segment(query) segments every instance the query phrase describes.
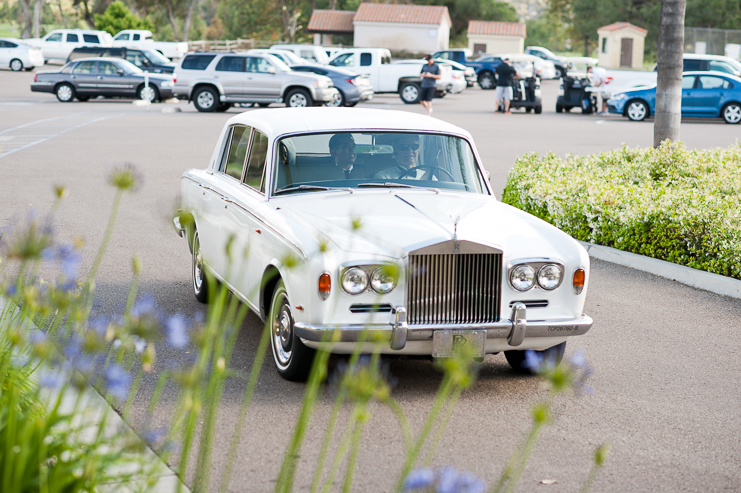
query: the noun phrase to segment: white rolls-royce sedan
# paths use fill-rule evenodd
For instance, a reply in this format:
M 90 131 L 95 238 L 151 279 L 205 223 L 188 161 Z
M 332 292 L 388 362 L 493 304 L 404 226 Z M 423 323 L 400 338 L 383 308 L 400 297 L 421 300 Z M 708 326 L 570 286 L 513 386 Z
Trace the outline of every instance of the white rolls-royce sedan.
M 181 209 L 173 224 L 187 239 L 191 252 L 194 297 L 205 303 L 218 283 L 222 283 L 270 325 L 272 351 L 278 372 L 286 379 L 305 380 L 320 342 L 333 335 L 332 352 L 351 353 L 359 343 L 372 350 L 371 340 L 383 339 L 382 353 L 392 355 L 425 355 L 437 358 L 451 357 L 458 344 L 469 344 L 478 356 L 502 351 L 513 368 L 527 372 L 525 350 L 531 350 L 560 361 L 568 338 L 588 332 L 593 320 L 583 313 L 589 274 L 589 258 L 584 248 L 568 235 L 540 219 L 497 201 L 469 132 L 440 120 L 406 112 L 341 108 L 260 109 L 235 116 L 226 122 L 207 168 L 186 170 L 181 183 Z

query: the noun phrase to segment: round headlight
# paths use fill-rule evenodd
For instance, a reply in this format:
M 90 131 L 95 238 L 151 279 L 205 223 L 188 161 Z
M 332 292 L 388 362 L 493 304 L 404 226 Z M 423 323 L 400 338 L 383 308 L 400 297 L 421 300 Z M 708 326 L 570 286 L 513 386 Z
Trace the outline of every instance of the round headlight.
M 535 272 L 533 268 L 526 264 L 516 266 L 511 272 L 510 277 L 511 284 L 517 291 L 526 291 L 532 288 L 534 284 Z
M 362 268 L 356 267 L 352 267 L 345 271 L 342 276 L 341 282 L 343 290 L 349 294 L 354 295 L 360 294 L 367 289 L 369 282 L 368 275 Z
M 537 282 L 540 287 L 546 290 L 552 290 L 558 287 L 561 283 L 563 276 L 563 271 L 560 266 L 553 264 L 548 264 L 541 267 L 538 272 Z
M 395 276 L 389 271 L 392 269 L 385 267 L 376 268 L 371 275 L 370 283 L 373 290 L 380 294 L 385 294 L 390 292 L 394 289 L 396 282 Z

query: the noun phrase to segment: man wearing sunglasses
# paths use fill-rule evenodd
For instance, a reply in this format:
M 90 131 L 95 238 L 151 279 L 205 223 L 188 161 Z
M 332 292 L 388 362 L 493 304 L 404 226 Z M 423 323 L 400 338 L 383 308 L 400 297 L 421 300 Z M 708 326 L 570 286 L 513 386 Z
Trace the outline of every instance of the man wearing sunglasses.
M 402 134 L 391 143 L 394 150 L 393 154 L 397 162 L 397 166 L 379 172 L 373 177 L 376 179 L 428 179 L 437 180 L 437 177 L 429 177 L 431 171 L 427 169 L 415 169 L 419 164 L 420 151 L 419 136 L 412 134 Z

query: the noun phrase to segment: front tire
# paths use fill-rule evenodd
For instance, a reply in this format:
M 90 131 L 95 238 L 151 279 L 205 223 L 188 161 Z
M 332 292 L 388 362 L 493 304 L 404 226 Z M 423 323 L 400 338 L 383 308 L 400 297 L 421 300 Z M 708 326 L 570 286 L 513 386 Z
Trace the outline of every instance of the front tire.
M 304 381 L 308 378 L 316 351 L 305 345 L 295 333 L 291 306 L 284 283 L 281 279 L 277 284 L 273 294 L 268 322 L 271 333 L 271 346 L 277 371 L 284 379 L 292 381 Z
M 554 79 L 559 79 L 563 77 L 564 72 L 562 68 L 557 66 L 555 68 L 555 74 Z
M 286 99 L 286 107 L 297 108 L 309 107 L 313 106 L 313 101 L 310 95 L 306 90 L 302 89 L 293 89 L 287 94 Z
M 159 100 L 159 96 L 158 91 L 156 87 L 152 85 L 146 86 L 142 85 L 137 92 L 137 98 L 148 102 L 153 103 L 158 100 Z
M 11 60 L 9 65 L 12 71 L 18 72 L 23 70 L 24 66 L 21 60 L 17 59 L 12 59 L 14 60 Z
M 537 114 L 541 114 L 542 112 L 542 105 L 539 105 L 534 108 L 534 113 Z
M 627 103 L 626 116 L 632 121 L 643 121 L 649 114 L 649 110 L 647 105 L 645 102 L 638 100 L 634 100 Z
M 412 82 L 407 82 L 401 86 L 399 90 L 399 94 L 402 100 L 406 104 L 416 104 L 419 102 L 421 95 L 421 90 L 419 84 Z
M 484 72 L 478 75 L 478 82 L 480 87 L 485 90 L 490 90 L 496 88 L 496 83 L 495 78 L 493 74 L 489 72 Z
M 725 122 L 729 124 L 737 124 L 741 122 L 741 106 L 737 103 L 729 103 L 724 107 L 722 112 L 722 116 Z
M 200 247 L 199 234 L 197 230 L 196 230 L 193 237 L 192 252 L 192 281 L 195 298 L 202 303 L 208 303 L 208 281 Z
M 210 87 L 203 87 L 198 89 L 194 95 L 193 100 L 195 108 L 200 112 L 214 112 L 219 104 L 219 96 L 216 90 Z
M 63 83 L 58 86 L 55 91 L 56 96 L 60 102 L 72 102 L 75 97 L 75 90 L 73 86 L 67 83 Z
M 562 113 L 564 111 L 564 107 L 561 104 L 557 103 L 556 106 L 556 113 Z
M 540 351 L 533 350 L 519 351 L 504 351 L 505 357 L 510 365 L 516 372 L 524 374 L 533 375 L 537 374 L 537 369 L 530 368 L 526 363 L 527 362 L 526 355 L 527 351 L 532 351 L 539 356 L 542 361 L 551 361 L 558 365 L 561 361 L 565 352 L 566 342 L 562 342 L 562 343 L 547 349 Z

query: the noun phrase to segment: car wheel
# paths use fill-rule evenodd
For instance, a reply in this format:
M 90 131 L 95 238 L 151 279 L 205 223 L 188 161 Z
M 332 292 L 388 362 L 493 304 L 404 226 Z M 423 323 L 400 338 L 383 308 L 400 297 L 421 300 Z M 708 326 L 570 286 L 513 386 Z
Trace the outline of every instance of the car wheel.
M 627 105 L 626 114 L 630 120 L 635 121 L 642 121 L 648 116 L 649 112 L 647 104 L 645 102 L 638 100 L 632 100 Z
M 483 89 L 487 90 L 494 89 L 496 84 L 495 83 L 495 79 L 493 74 L 489 72 L 485 72 L 478 75 L 478 80 L 479 86 Z
M 729 103 L 723 108 L 722 115 L 725 122 L 729 124 L 738 124 L 741 120 L 741 106 L 737 103 Z
M 18 59 L 15 59 L 11 60 L 10 65 L 9 65 L 11 69 L 12 70 L 17 72 L 23 70 L 24 67 L 22 61 Z
M 560 104 L 557 103 L 556 108 L 556 112 L 558 113 L 562 113 L 564 109 L 564 107 Z
M 153 103 L 158 100 L 159 100 L 159 96 L 158 91 L 156 87 L 152 85 L 146 86 L 143 85 L 138 89 L 137 94 L 137 98 L 148 102 Z
M 303 89 L 292 89 L 288 94 L 286 98 L 286 107 L 297 108 L 310 107 L 314 105 L 311 97 L 307 91 Z
M 270 310 L 270 316 L 268 321 L 271 332 L 271 346 L 277 371 L 284 379 L 294 381 L 304 381 L 308 378 L 314 357 L 315 351 L 305 345 L 295 333 L 291 306 L 284 283 L 281 279 L 277 284 L 273 295 Z
M 560 363 L 563 357 L 565 350 L 566 342 L 562 342 L 562 343 L 547 349 L 540 351 L 533 350 L 517 351 L 504 351 L 505 357 L 510 365 L 516 372 L 533 375 L 537 373 L 537 371 L 527 366 L 527 359 L 526 357 L 527 351 L 533 351 L 542 361 L 553 361 L 556 365 Z
M 73 86 L 67 83 L 63 83 L 56 87 L 55 93 L 57 97 L 60 102 L 71 102 L 75 97 L 75 90 Z
M 200 303 L 208 303 L 208 281 L 200 247 L 199 235 L 197 230 L 196 230 L 193 237 L 192 252 L 192 278 L 195 297 Z
M 534 107 L 534 113 L 537 114 L 541 114 L 542 112 L 542 105 L 541 105 Z
M 403 84 L 399 90 L 400 97 L 405 104 L 415 104 L 419 102 L 421 95 L 421 90 L 419 84 L 412 82 L 408 82 Z
M 344 94 L 340 91 L 338 90 L 336 97 L 331 101 L 325 102 L 324 105 L 328 107 L 340 107 L 345 106 L 345 99 Z
M 555 66 L 555 75 L 554 77 L 555 79 L 559 79 L 563 77 L 563 70 L 562 68 L 557 66 L 556 68 Z
M 193 99 L 194 105 L 199 112 L 211 112 L 215 111 L 219 103 L 219 99 L 217 91 L 210 87 L 202 87 L 195 92 Z

